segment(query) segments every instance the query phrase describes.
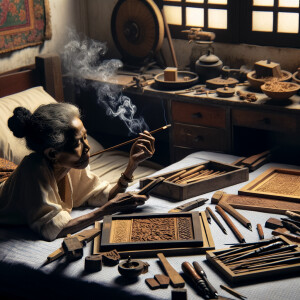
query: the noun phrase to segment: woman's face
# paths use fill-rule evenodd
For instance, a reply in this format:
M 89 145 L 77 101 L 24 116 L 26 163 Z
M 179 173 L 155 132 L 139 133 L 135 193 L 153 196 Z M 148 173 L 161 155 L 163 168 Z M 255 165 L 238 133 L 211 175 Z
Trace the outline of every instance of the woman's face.
M 90 155 L 89 153 L 90 147 L 88 143 L 87 136 L 87 132 L 82 122 L 79 118 L 75 117 L 72 121 L 72 125 L 74 129 L 74 139 L 72 139 L 72 145 L 68 148 L 71 150 L 58 152 L 56 156 L 56 165 L 67 168 L 83 169 L 87 167 L 89 160 Z

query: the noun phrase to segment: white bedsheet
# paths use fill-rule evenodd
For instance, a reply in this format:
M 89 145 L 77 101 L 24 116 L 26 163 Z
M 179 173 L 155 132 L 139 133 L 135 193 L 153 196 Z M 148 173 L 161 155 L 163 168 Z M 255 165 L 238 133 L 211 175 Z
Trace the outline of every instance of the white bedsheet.
M 91 274 L 84 274 L 84 259 L 67 264 L 64 257 L 45 266 L 41 266 L 48 255 L 61 246 L 62 238 L 52 242 L 39 241 L 35 235 L 25 228 L 0 228 L 0 294 L 6 292 L 25 297 L 25 299 L 166 299 L 171 299 L 172 287 L 152 291 L 145 285 L 145 279 L 163 272 L 159 266 L 157 258 L 141 259 L 150 263 L 149 272 L 140 276 L 137 281 L 129 284 L 120 276 L 117 270 L 117 266 L 111 267 L 103 266 L 102 271 Z M 288 277 L 277 280 L 251 283 L 234 288 L 242 294 L 247 296 L 249 300 L 266 300 L 299 299 L 300 292 L 299 277 Z M 220 284 L 230 285 L 211 265 L 206 262 L 205 255 L 186 256 L 168 257 L 169 261 L 176 270 L 181 272 L 181 263 L 185 261 L 191 262 L 198 261 L 203 267 L 209 279 L 221 295 L 233 298 L 230 294 L 220 289 Z M 236 160 L 236 156 L 206 152 L 197 152 L 174 164 L 157 172 L 159 174 L 209 160 L 231 163 Z M 256 227 L 257 222 L 263 225 L 270 216 L 277 218 L 283 217 L 278 215 L 244 210 L 240 212 L 252 222 L 253 231 L 251 232 L 237 223 L 237 227 L 246 238 L 246 242 L 253 242 L 258 240 Z M 163 213 L 176 206 L 192 200 L 188 199 L 179 203 L 176 203 L 151 196 L 144 206 L 137 210 L 142 213 L 154 212 Z M 211 229 L 217 249 L 224 248 L 224 244 L 238 241 L 228 228 L 228 235 L 224 235 L 212 220 Z M 249 182 L 270 167 L 279 167 L 300 169 L 296 166 L 270 163 L 250 174 Z M 193 287 L 187 281 L 188 300 L 201 299 Z M 226 192 L 236 194 L 239 188 L 243 187 L 246 182 L 222 189 Z M 84 256 L 91 254 L 92 242 L 84 248 Z M 90 210 L 89 209 L 73 211 L 71 216 L 75 217 Z M 264 228 L 265 238 L 271 238 L 271 230 Z M 196 210 L 202 211 L 207 206 L 214 206 L 209 202 Z M 138 189 L 138 183 L 129 188 L 133 190 Z M 213 192 L 200 196 L 210 198 Z

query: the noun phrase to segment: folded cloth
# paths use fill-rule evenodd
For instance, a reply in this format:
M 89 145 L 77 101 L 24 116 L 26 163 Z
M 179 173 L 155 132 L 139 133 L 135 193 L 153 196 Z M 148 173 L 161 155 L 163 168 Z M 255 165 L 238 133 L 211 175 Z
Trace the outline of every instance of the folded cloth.
M 8 179 L 8 178 L 11 174 L 17 167 L 17 165 L 12 162 L 7 160 L 3 158 L 0 158 L 0 183 Z

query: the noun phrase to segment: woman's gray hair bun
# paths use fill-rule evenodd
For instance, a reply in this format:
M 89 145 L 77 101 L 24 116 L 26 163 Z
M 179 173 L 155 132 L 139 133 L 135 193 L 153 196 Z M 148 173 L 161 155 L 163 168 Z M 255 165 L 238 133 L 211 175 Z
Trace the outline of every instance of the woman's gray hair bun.
M 14 113 L 12 117 L 8 119 L 8 125 L 9 129 L 13 132 L 14 136 L 19 137 L 17 138 L 22 138 L 26 136 L 27 129 L 29 124 L 30 124 L 32 113 L 27 109 L 23 107 L 18 107 L 14 109 L 13 113 Z

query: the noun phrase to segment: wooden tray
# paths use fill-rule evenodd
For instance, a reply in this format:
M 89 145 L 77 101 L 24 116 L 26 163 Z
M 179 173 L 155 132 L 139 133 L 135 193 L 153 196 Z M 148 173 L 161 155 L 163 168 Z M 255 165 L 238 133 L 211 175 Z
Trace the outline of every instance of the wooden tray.
M 260 197 L 277 199 L 284 200 L 291 200 L 296 202 L 300 202 L 300 170 L 277 168 L 270 168 L 256 178 L 238 191 L 239 194 Z
M 204 253 L 208 250 L 211 250 L 215 248 L 214 242 L 211 233 L 206 217 L 205 212 L 194 212 L 190 213 L 181 213 L 159 214 L 146 215 L 144 214 L 138 214 L 108 217 L 103 220 L 102 229 L 102 236 L 97 236 L 94 240 L 93 254 L 98 254 L 115 249 L 117 250 L 122 258 L 125 258 L 129 256 L 134 257 L 154 257 L 158 253 L 162 252 L 166 255 L 178 255 L 199 254 Z M 183 242 L 176 240 L 161 242 L 158 241 L 137 243 L 138 242 L 133 242 L 115 243 L 111 242 L 112 230 L 112 221 L 124 220 L 124 216 L 127 219 L 141 218 L 163 217 L 168 218 L 181 217 L 181 216 L 185 217 L 190 216 L 193 220 L 193 231 L 195 235 L 193 240 Z M 96 222 L 94 227 L 100 228 L 102 223 Z
M 194 165 L 190 167 L 181 169 L 167 173 L 162 174 L 156 177 L 141 178 L 140 183 L 140 188 L 142 188 L 150 182 L 158 177 L 164 177 L 166 178 L 180 171 L 185 169 L 189 170 L 197 166 L 204 165 L 208 169 L 212 169 L 216 171 L 226 171 L 226 173 L 222 175 L 217 176 L 210 178 L 204 179 L 198 182 L 186 184 L 178 184 L 166 181 L 161 184 L 153 189 L 152 193 L 155 195 L 164 197 L 174 201 L 180 201 L 200 195 L 226 187 L 242 182 L 249 180 L 249 172 L 248 168 L 243 168 L 239 167 L 214 161 L 208 161 L 201 164 Z
M 206 256 L 207 260 L 222 273 L 222 275 L 232 283 L 249 282 L 250 280 L 254 280 L 259 278 L 263 278 L 266 280 L 273 280 L 276 276 L 276 275 L 280 276 L 286 274 L 294 274 L 299 275 L 300 267 L 300 263 L 296 263 L 283 266 L 275 266 L 266 268 L 259 270 L 254 271 L 250 271 L 240 274 L 238 274 L 233 271 L 225 264 L 219 259 L 215 258 L 216 254 L 221 251 L 226 249 L 219 249 L 214 251 L 207 251 Z M 292 245 L 293 243 L 283 236 L 278 236 L 284 243 L 286 245 Z M 299 252 L 300 250 L 299 245 L 293 252 Z

